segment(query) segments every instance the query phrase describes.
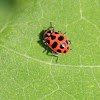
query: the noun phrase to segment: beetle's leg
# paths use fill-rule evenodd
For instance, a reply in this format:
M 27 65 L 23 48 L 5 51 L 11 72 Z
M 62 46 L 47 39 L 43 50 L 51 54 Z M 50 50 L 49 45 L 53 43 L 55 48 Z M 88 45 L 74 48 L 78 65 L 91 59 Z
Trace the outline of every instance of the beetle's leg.
M 48 46 L 46 46 L 45 51 L 44 49 L 43 54 L 47 49 L 48 51 Z
M 57 63 L 59 60 L 59 56 L 54 54 L 54 51 L 52 51 L 52 55 L 56 57 L 57 57 Z
M 67 33 L 66 31 L 63 35 L 65 36 Z
M 71 43 L 71 40 L 68 40 L 70 46 Z M 72 50 L 74 49 L 69 49 Z
M 53 26 L 53 31 L 54 33 L 54 29 L 55 29 Z
M 50 27 L 53 28 L 52 23 L 51 21 L 50 23 Z
M 52 24 L 52 22 L 50 22 L 50 27 L 53 28 L 52 30 L 53 30 L 54 33 L 54 30 L 55 29 Z
M 59 31 L 57 31 L 61 33 L 63 32 Z
M 46 46 L 45 50 L 42 52 L 46 52 L 44 51 L 48 50 L 48 45 L 47 47 L 48 44 L 44 38 L 43 42 Z
M 68 40 L 69 44 L 71 44 L 71 40 Z

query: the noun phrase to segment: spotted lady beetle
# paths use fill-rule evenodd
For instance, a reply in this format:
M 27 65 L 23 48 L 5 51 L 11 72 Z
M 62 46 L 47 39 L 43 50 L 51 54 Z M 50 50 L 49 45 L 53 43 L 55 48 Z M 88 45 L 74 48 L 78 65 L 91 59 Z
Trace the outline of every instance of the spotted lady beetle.
M 56 32 L 54 30 L 54 27 L 52 27 L 52 23 L 51 22 L 50 28 L 53 28 L 52 30 L 45 30 L 43 37 L 44 38 L 43 42 L 44 44 L 49 46 L 52 50 L 52 55 L 56 56 L 57 58 L 57 63 L 59 59 L 59 56 L 54 54 L 54 52 L 58 53 L 59 54 L 65 54 L 69 52 L 69 51 L 73 49 L 70 49 L 71 40 L 69 40 L 65 37 L 66 31 L 63 35 L 60 31 Z

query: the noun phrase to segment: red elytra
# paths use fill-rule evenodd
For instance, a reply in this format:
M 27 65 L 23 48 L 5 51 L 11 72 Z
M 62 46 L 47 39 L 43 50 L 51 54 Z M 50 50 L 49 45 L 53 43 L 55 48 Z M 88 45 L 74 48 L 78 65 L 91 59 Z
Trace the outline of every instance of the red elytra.
M 63 35 L 59 32 L 56 32 L 52 30 L 46 30 L 43 36 L 45 41 L 50 48 L 55 52 L 57 53 L 61 53 L 64 54 L 69 52 L 70 51 L 70 47 L 69 40 Z

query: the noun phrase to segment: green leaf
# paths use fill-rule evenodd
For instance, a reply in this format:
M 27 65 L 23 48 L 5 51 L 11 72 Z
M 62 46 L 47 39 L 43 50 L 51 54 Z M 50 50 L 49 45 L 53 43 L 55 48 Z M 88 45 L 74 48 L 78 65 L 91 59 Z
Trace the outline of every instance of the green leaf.
M 3 100 L 100 100 L 100 42 L 100 0 L 20 0 L 22 1 L 16 0 L 13 3 L 13 0 L 8 0 L 8 2 L 5 0 L 1 0 L 0 3 L 0 18 L 0 88 L 0 99 Z M 56 63 L 56 57 L 52 56 L 51 51 L 43 53 L 45 46 L 39 43 L 42 41 L 42 34 L 44 30 L 48 29 L 51 21 L 55 27 L 55 31 L 61 31 L 62 33 L 67 32 L 66 37 L 72 41 L 72 43 L 70 46 L 73 50 L 66 54 L 60 54 L 59 57 L 60 58 L 58 63 Z

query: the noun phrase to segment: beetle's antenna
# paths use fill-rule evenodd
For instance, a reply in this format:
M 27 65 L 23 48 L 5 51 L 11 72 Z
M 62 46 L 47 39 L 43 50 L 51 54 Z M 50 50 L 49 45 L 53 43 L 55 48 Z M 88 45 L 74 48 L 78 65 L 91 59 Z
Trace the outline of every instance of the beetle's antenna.
M 55 28 L 54 29 L 53 25 L 51 21 L 50 24 L 50 28 L 53 28 L 52 31 L 53 29 L 53 33 Z

